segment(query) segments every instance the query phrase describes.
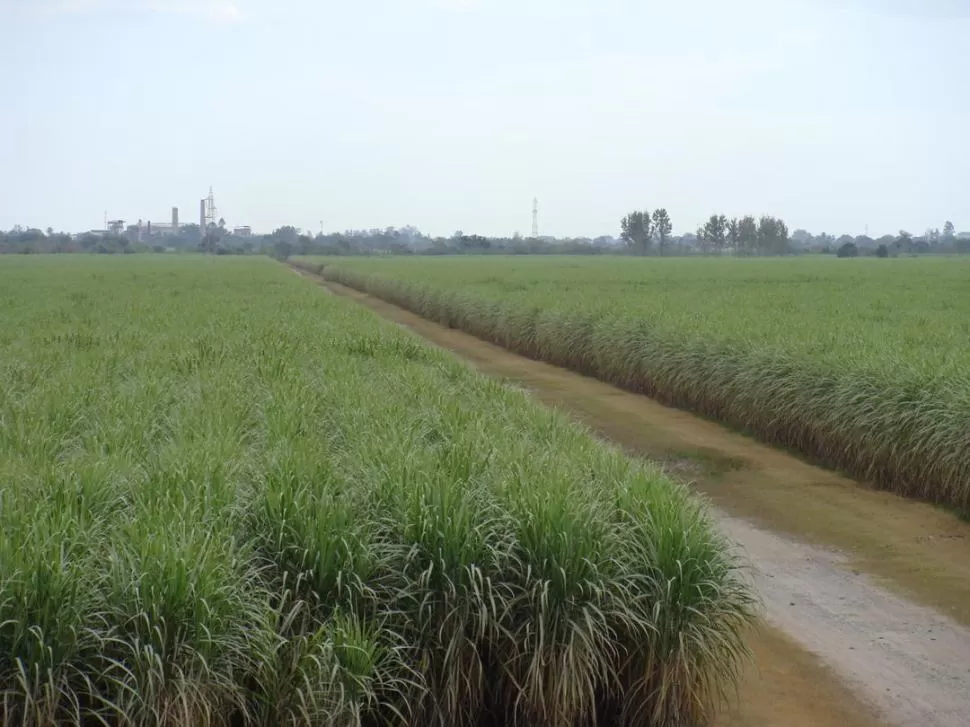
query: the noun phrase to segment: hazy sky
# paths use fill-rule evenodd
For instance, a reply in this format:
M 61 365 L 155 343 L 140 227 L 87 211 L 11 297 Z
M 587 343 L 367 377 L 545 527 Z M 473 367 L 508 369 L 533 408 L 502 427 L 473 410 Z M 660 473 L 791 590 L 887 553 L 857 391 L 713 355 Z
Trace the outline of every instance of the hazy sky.
M 0 228 L 22 225 L 72 230 L 100 227 L 105 208 L 112 217 L 166 221 L 174 204 L 190 222 L 210 184 L 226 222 L 267 231 L 280 224 L 337 229 L 413 224 L 432 234 L 529 232 L 532 196 L 540 198 L 542 234 L 615 235 L 620 217 L 634 207 L 668 207 L 677 232 L 691 231 L 712 212 L 781 215 L 793 229 L 877 235 L 905 228 L 917 233 L 952 219 L 960 231 L 970 227 L 970 0 L 37 0 L 0 0 Z

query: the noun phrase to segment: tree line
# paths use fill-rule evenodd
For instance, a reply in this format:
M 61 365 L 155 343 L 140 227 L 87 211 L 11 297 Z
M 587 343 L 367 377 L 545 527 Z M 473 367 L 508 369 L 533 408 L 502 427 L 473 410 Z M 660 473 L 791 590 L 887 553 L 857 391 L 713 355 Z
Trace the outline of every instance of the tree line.
M 275 257 L 284 259 L 292 255 L 326 255 L 330 256 L 395 254 L 400 255 L 425 255 L 498 254 L 511 255 L 562 254 L 593 255 L 615 252 L 616 240 L 608 235 L 596 238 L 557 238 L 549 237 L 527 238 L 517 234 L 505 237 L 468 234 L 460 230 L 447 237 L 433 237 L 422 233 L 413 227 L 360 230 L 349 230 L 344 232 L 313 235 L 301 232 L 292 226 L 279 228 L 264 238 L 264 245 Z
M 771 255 L 784 255 L 792 252 L 787 224 L 781 219 L 767 215 L 757 219 L 752 215 L 728 219 L 724 214 L 714 214 L 691 236 L 682 236 L 678 241 L 681 248 L 686 244 L 702 254 Z M 633 211 L 621 219 L 621 238 L 630 252 L 639 255 L 657 254 L 663 256 L 670 252 L 672 237 L 672 224 L 670 216 L 665 208 L 659 208 L 652 213 L 648 210 Z
M 210 252 L 218 254 L 243 254 L 257 252 L 258 239 L 232 235 L 222 226 L 216 226 L 204 236 L 198 224 L 190 223 L 181 226 L 177 234 L 145 234 L 140 238 L 108 231 L 92 231 L 74 235 L 49 228 L 45 231 L 35 228 L 15 227 L 8 231 L 0 231 L 0 254 L 44 254 L 77 253 L 117 254 L 180 252 Z
M 874 238 L 864 235 L 853 236 L 843 235 L 837 238 L 825 232 L 815 235 L 800 229 L 792 233 L 792 238 L 801 248 L 814 252 L 837 254 L 841 257 L 853 257 L 863 255 L 874 255 L 880 257 L 888 257 L 903 254 L 970 253 L 970 232 L 957 233 L 954 223 L 948 219 L 941 228 L 929 228 L 921 235 L 915 235 L 905 230 L 901 230 L 895 235 L 889 234 Z
M 157 234 L 139 239 L 98 231 L 78 235 L 20 227 L 0 233 L 0 253 L 93 253 L 110 254 L 180 252 L 205 252 L 215 254 L 268 254 L 281 258 L 297 255 L 416 255 L 497 254 L 513 255 L 560 254 L 587 255 L 618 254 L 671 256 L 706 255 L 764 256 L 807 253 L 892 256 L 903 254 L 944 253 L 970 253 L 970 233 L 956 234 L 954 223 L 947 221 L 940 230 L 928 230 L 920 237 L 904 231 L 874 239 L 864 235 L 836 237 L 823 232 L 817 236 L 799 228 L 790 233 L 786 222 L 770 215 L 729 218 L 722 214 L 712 214 L 694 233 L 674 234 L 671 216 L 664 207 L 651 211 L 638 209 L 621 218 L 619 237 L 566 237 L 485 236 L 458 231 L 447 237 L 426 235 L 413 226 L 380 228 L 316 234 L 293 226 L 283 226 L 266 235 L 236 236 L 218 225 L 204 235 L 197 224 L 182 225 L 177 235 Z

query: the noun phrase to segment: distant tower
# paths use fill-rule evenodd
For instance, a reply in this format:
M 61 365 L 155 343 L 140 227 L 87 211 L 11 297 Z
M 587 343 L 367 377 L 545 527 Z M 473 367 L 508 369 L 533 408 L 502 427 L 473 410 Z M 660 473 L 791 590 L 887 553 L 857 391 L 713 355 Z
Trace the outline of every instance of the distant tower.
M 213 228 L 219 227 L 219 220 L 212 187 L 210 186 L 208 197 L 204 198 L 200 201 L 200 223 L 203 249 L 209 252 L 214 252 L 218 236 Z
M 538 206 L 538 199 L 534 198 L 533 202 L 532 219 L 532 238 L 539 238 L 539 226 L 538 217 L 539 213 Z
M 178 235 L 179 230 L 179 211 L 178 207 L 172 207 L 172 234 Z
M 210 185 L 209 195 L 205 201 L 206 214 L 205 212 L 206 228 L 210 225 L 217 226 L 218 220 L 218 215 L 215 203 L 213 190 Z

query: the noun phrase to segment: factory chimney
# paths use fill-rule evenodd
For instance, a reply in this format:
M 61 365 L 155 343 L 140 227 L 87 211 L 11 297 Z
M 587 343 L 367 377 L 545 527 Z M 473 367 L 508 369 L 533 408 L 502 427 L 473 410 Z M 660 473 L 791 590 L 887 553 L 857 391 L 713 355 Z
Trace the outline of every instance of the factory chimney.
M 179 231 L 179 212 L 178 207 L 172 207 L 172 233 L 177 235 Z

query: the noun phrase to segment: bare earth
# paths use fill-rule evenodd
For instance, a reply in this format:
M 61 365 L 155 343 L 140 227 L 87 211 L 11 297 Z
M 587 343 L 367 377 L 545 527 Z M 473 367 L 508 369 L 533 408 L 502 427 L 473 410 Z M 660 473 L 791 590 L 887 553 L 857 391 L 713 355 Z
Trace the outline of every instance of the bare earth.
M 330 292 L 351 298 L 474 364 L 480 370 L 526 388 L 542 402 L 559 408 L 630 451 L 665 463 L 670 475 L 689 481 L 717 505 L 722 528 L 738 542 L 752 564 L 751 576 L 763 600 L 766 624 L 751 638 L 754 661 L 740 687 L 739 698 L 718 720 L 723 727 L 750 725 L 860 727 L 895 725 L 902 727 L 966 727 L 970 717 L 970 525 L 939 509 L 883 493 L 743 436 L 717 424 L 565 370 L 524 358 L 460 332 L 448 329 L 371 296 L 328 282 Z
M 806 648 L 822 657 L 867 701 L 875 705 L 890 723 L 908 727 L 965 727 L 970 721 L 970 630 L 926 607 L 916 605 L 874 584 L 867 576 L 853 574 L 840 554 L 792 540 L 755 527 L 741 519 L 725 516 L 720 519 L 722 529 L 743 546 L 753 566 L 753 580 L 765 605 L 767 622 L 787 633 Z

